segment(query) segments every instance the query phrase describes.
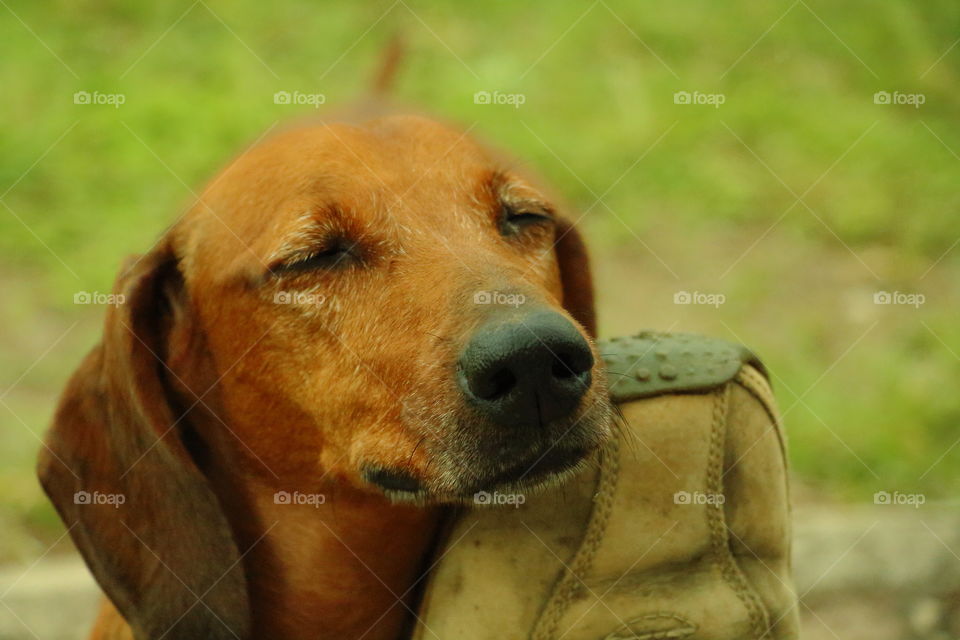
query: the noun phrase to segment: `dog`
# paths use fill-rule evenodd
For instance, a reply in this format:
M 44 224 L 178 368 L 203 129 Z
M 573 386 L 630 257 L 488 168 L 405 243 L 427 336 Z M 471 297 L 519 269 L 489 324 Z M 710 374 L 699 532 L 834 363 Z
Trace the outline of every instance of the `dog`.
M 538 183 L 457 129 L 415 114 L 368 117 L 359 120 L 327 121 L 278 133 L 235 158 L 146 254 L 129 260 L 114 284 L 119 304 L 107 311 L 102 340 L 73 374 L 60 400 L 38 467 L 41 482 L 106 596 L 94 627 L 93 638 L 337 638 L 394 639 L 410 629 L 416 592 L 445 510 L 483 491 L 529 492 L 570 475 L 610 436 L 612 412 L 596 347 L 593 294 L 586 251 L 579 233 Z

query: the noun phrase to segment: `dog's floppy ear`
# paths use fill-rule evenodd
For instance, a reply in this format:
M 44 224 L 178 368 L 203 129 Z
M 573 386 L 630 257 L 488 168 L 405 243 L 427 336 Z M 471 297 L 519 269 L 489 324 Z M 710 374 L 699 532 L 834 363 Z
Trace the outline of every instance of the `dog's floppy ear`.
M 91 352 L 71 378 L 58 406 L 38 467 L 41 482 L 96 579 L 140 639 L 247 638 L 249 633 L 249 600 L 237 544 L 217 498 L 183 442 L 181 414 L 172 408 L 165 365 L 167 335 L 186 307 L 184 285 L 172 250 L 165 239 L 161 246 L 129 267 L 117 280 L 114 290 L 116 305 L 108 307 L 102 342 Z
M 586 247 L 576 227 L 567 220 L 559 219 L 556 232 L 555 248 L 557 255 L 563 291 L 563 306 L 587 331 L 591 337 L 596 338 L 597 330 L 593 287 Z

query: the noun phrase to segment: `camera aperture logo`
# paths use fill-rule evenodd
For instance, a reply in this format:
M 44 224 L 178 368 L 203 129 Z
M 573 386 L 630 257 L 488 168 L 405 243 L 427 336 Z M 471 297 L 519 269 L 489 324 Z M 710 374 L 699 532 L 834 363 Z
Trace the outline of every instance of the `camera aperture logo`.
M 511 505 L 518 509 L 525 502 L 525 495 L 517 493 L 502 493 L 495 491 L 493 493 L 481 491 L 474 494 L 474 504 L 479 505 Z
M 306 93 L 298 91 L 288 92 L 290 91 L 279 91 L 274 94 L 273 99 L 274 104 L 283 105 L 309 105 L 318 108 L 326 102 L 325 94 L 319 93 Z
M 79 291 L 74 293 L 73 300 L 74 304 L 83 305 L 108 305 L 116 307 L 125 303 L 125 295 L 121 294 L 103 293 L 95 291 L 93 292 Z
M 110 505 L 117 509 L 126 502 L 126 496 L 121 493 L 104 493 L 97 491 L 90 492 L 81 490 L 74 493 L 74 504 L 81 505 Z
M 679 491 L 673 494 L 674 504 L 681 505 L 724 505 L 726 496 L 723 494 L 706 493 L 698 491 L 693 492 L 683 491 Z
M 518 108 L 527 102 L 525 94 L 519 93 L 505 93 L 498 91 L 489 91 L 481 90 L 473 94 L 473 103 L 479 105 L 509 105 Z
M 917 109 L 926 102 L 926 96 L 922 93 L 903 93 L 899 91 L 877 91 L 873 97 L 873 103 L 880 105 L 907 105 L 912 106 Z
M 274 294 L 273 302 L 277 304 L 301 305 L 312 306 L 322 306 L 326 301 L 326 295 L 296 291 L 279 291 Z
M 726 295 L 718 293 L 707 293 L 696 291 L 691 292 L 687 291 L 679 291 L 674 293 L 673 300 L 674 304 L 681 305 L 706 305 L 718 308 L 726 302 Z
M 498 305 L 518 307 L 525 303 L 526 299 L 525 295 L 517 293 L 510 294 L 497 291 L 479 291 L 474 294 L 473 298 L 474 304 L 483 305 Z
M 105 105 L 112 106 L 117 109 L 126 102 L 126 94 L 118 93 L 113 94 L 109 93 L 102 93 L 98 91 L 88 91 L 82 90 L 73 93 L 73 102 L 77 105 Z
M 312 506 L 316 508 L 325 503 L 326 499 L 325 494 L 313 493 L 302 493 L 298 491 L 291 492 L 283 491 L 277 491 L 274 495 L 274 503 L 280 505 L 303 505 Z
M 717 109 L 726 102 L 726 96 L 722 93 L 705 93 L 698 91 L 688 92 L 690 91 L 678 91 L 673 94 L 673 103 L 680 105 L 703 105 L 712 106 Z
M 879 491 L 874 494 L 873 499 L 874 504 L 879 505 L 895 505 L 912 506 L 917 509 L 926 502 L 925 494 L 919 493 L 912 494 L 902 493 L 898 491 L 891 492 L 885 491 Z
M 876 291 L 873 296 L 873 302 L 877 305 L 902 305 L 911 306 L 918 308 L 925 303 L 925 295 L 920 293 L 909 293 L 897 291 L 892 292 L 884 291 Z

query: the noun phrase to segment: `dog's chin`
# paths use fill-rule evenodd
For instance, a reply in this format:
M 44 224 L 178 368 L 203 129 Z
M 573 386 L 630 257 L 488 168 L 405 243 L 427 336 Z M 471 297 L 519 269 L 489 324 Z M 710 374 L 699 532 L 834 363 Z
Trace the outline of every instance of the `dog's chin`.
M 474 480 L 458 497 L 459 501 L 475 501 L 478 494 L 497 492 L 501 493 L 530 494 L 561 483 L 574 475 L 584 467 L 589 456 L 595 449 L 594 447 L 561 448 L 553 447 L 530 458 L 516 462 L 504 469 L 489 472 L 484 477 Z
M 529 496 L 565 482 L 585 468 L 591 455 L 597 447 L 584 447 L 569 449 L 556 447 L 548 449 L 528 458 L 511 464 L 507 468 L 492 469 L 481 474 L 458 478 L 442 487 L 432 486 L 430 482 L 422 482 L 406 472 L 381 468 L 364 470 L 363 476 L 368 483 L 376 487 L 390 500 L 397 503 L 432 504 L 471 504 L 481 506 L 488 503 L 483 498 L 496 493 Z M 451 483 L 455 487 L 447 488 Z
M 485 504 L 481 498 L 494 493 L 529 496 L 546 488 L 562 484 L 583 469 L 596 451 L 613 435 L 616 414 L 608 401 L 596 401 L 576 418 L 573 426 L 561 424 L 553 426 L 559 437 L 541 437 L 540 443 L 530 443 L 525 447 L 515 440 L 474 437 L 472 447 L 462 449 L 456 439 L 430 451 L 429 470 L 422 471 L 373 465 L 363 466 L 362 475 L 364 481 L 394 502 L 425 504 Z M 484 433 L 484 425 L 465 424 L 460 428 L 472 433 Z

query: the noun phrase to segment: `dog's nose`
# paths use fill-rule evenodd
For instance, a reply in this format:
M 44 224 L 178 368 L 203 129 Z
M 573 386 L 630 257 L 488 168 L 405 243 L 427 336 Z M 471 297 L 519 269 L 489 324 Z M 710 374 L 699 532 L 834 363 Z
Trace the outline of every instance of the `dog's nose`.
M 567 416 L 572 413 L 591 384 L 592 352 L 586 340 L 570 321 L 557 312 L 541 311 L 487 323 L 477 330 L 460 356 L 459 373 L 461 387 L 474 405 L 495 423 L 509 427 L 539 426 Z

